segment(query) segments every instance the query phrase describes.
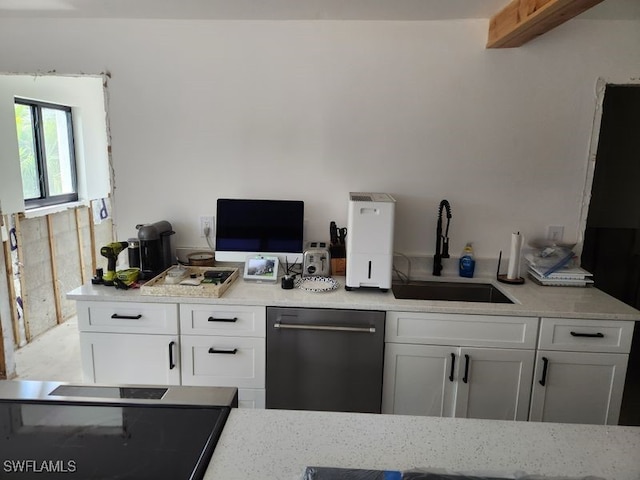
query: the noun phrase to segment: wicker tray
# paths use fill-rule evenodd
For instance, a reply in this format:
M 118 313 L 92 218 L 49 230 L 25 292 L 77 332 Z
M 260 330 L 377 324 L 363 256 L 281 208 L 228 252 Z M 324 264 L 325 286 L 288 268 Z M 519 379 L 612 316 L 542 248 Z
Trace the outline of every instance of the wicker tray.
M 202 283 L 199 285 L 184 285 L 169 283 L 166 282 L 167 273 L 175 267 L 171 267 L 147 282 L 140 287 L 140 291 L 143 295 L 166 296 L 205 297 L 217 298 L 222 296 L 232 283 L 239 277 L 238 268 L 218 267 L 203 267 L 185 266 L 189 273 L 185 278 L 195 274 L 197 279 L 202 279 L 205 271 L 232 271 L 231 275 L 222 283 L 217 284 L 213 283 Z

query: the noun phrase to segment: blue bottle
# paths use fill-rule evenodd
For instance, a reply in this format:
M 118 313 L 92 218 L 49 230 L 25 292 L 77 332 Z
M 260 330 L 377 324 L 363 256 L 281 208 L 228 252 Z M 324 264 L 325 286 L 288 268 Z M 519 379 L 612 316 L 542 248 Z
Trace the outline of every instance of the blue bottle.
M 472 246 L 471 242 L 466 244 L 459 261 L 459 275 L 462 277 L 472 278 L 474 274 L 475 266 L 475 260 Z

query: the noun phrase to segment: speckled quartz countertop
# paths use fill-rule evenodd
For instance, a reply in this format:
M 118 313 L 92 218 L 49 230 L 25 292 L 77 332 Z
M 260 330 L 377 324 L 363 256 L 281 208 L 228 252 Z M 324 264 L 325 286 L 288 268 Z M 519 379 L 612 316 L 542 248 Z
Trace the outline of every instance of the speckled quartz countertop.
M 435 468 L 453 471 L 511 474 L 520 473 L 543 475 L 549 477 L 579 477 L 592 476 L 609 480 L 640 480 L 640 427 L 603 426 L 406 416 L 300 411 L 234 409 L 231 413 L 205 475 L 205 480 L 233 480 L 262 479 L 299 480 L 306 466 L 316 466 L 386 470 L 408 470 L 414 468 Z
M 236 280 L 220 298 L 182 297 L 170 297 L 143 295 L 139 289 L 121 290 L 100 285 L 83 285 L 68 293 L 67 298 L 74 300 L 105 301 L 140 301 L 164 303 L 203 303 L 321 308 L 338 308 L 391 311 L 452 313 L 492 315 L 504 315 L 625 320 L 640 320 L 640 312 L 595 288 L 558 287 L 540 286 L 528 280 L 524 285 L 511 285 L 500 283 L 490 278 L 475 278 L 470 281 L 492 283 L 512 300 L 514 304 L 497 304 L 473 302 L 410 300 L 397 300 L 391 291 L 359 290 L 348 291 L 344 289 L 344 278 L 336 277 L 341 287 L 333 291 L 318 293 L 309 292 L 298 289 L 284 290 L 277 284 L 247 282 L 241 279 Z M 437 280 L 462 281 L 459 277 L 441 277 Z

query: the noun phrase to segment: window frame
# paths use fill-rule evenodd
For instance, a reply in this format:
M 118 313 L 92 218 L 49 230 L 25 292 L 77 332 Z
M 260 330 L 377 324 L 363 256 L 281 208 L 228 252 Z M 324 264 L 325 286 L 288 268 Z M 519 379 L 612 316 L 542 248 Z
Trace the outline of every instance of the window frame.
M 41 101 L 15 97 L 13 102 L 30 108 L 33 121 L 32 125 L 37 171 L 40 189 L 40 197 L 29 199 L 23 197 L 26 210 L 37 208 L 68 203 L 77 202 L 79 198 L 78 190 L 77 166 L 73 123 L 72 108 L 68 106 Z M 72 178 L 73 192 L 59 195 L 51 195 L 49 190 L 44 133 L 42 126 L 42 108 L 58 110 L 65 112 L 69 145 L 69 167 Z

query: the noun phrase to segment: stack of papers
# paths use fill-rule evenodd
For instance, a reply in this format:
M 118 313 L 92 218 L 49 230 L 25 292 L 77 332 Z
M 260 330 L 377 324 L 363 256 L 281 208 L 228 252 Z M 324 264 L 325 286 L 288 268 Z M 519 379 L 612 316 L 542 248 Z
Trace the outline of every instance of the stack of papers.
M 594 283 L 591 273 L 579 267 L 576 255 L 570 248 L 554 246 L 526 254 L 525 257 L 529 264 L 528 273 L 529 277 L 535 282 L 541 285 L 554 286 L 572 286 L 583 287 Z
M 567 268 L 561 268 L 549 273 L 548 269 L 544 269 L 534 265 L 530 264 L 528 271 L 530 278 L 540 285 L 555 286 L 573 286 L 584 287 L 593 283 L 592 274 L 585 270 L 579 267 Z

